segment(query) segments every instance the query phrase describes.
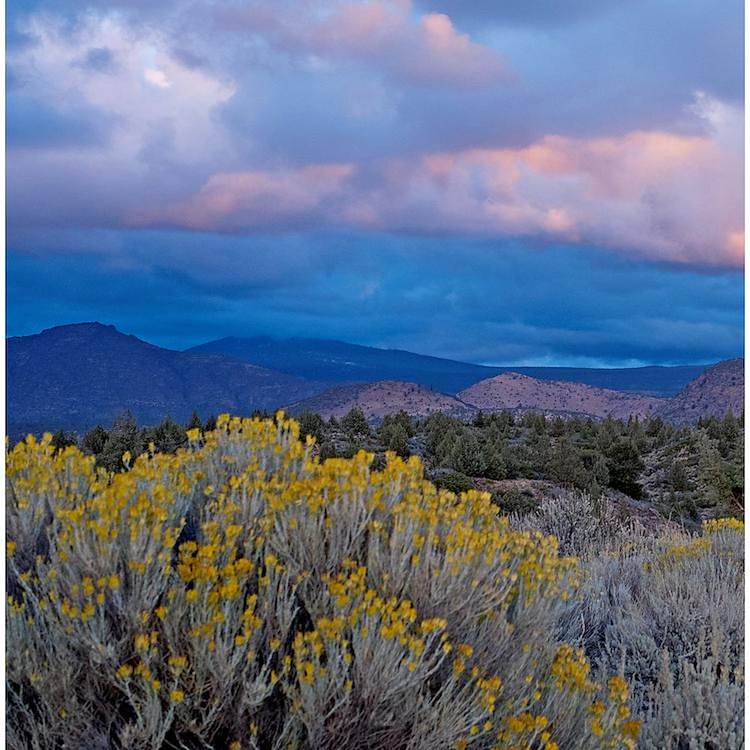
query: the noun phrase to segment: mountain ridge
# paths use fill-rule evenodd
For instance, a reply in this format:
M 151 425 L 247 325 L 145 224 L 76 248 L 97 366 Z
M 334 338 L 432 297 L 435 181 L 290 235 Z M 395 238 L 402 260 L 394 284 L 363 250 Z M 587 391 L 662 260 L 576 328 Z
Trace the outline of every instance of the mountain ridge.
M 257 409 L 273 410 L 285 406 L 294 413 L 310 408 L 335 417 L 357 405 L 372 419 L 402 408 L 420 417 L 438 410 L 466 417 L 480 409 L 540 410 L 550 414 L 582 414 L 594 417 L 657 414 L 673 422 L 695 420 L 701 415 L 741 409 L 744 359 L 738 358 L 705 368 L 672 398 L 656 397 L 647 393 L 607 389 L 566 380 L 536 379 L 522 373 L 504 372 L 480 379 L 454 394 L 410 380 L 387 378 L 352 383 L 300 377 L 223 354 L 193 349 L 182 352 L 154 345 L 105 323 L 87 322 L 45 329 L 36 335 L 6 338 L 7 413 L 6 426 L 9 434 L 60 429 L 82 430 L 110 420 L 127 409 L 142 423 L 156 423 L 166 416 L 185 421 L 194 410 L 203 416 L 225 411 L 246 415 Z M 394 350 L 420 365 L 423 373 L 431 374 L 425 364 L 460 368 L 466 364 Z M 390 352 L 338 342 L 344 354 L 364 348 L 377 359 Z M 313 373 L 332 372 L 339 360 L 332 361 L 322 370 L 313 364 Z M 294 340 L 325 343 L 330 352 L 330 340 Z M 487 367 L 466 365 L 483 374 Z
M 232 336 L 204 343 L 186 350 L 218 353 L 301 377 L 311 377 L 322 382 L 339 383 L 389 380 L 413 382 L 453 395 L 484 379 L 507 372 L 516 372 L 543 380 L 562 380 L 606 388 L 663 396 L 674 395 L 711 365 L 648 366 L 635 368 L 592 368 L 505 366 L 490 366 L 419 354 L 401 349 L 384 349 L 328 339 L 298 337 L 281 339 L 266 336 L 248 337 Z
M 181 352 L 160 347 L 119 331 L 115 327 L 97 323 L 84 323 L 47 329 L 33 336 L 6 338 L 6 425 L 8 432 L 88 428 L 98 423 L 106 423 L 125 410 L 130 410 L 140 422 L 157 422 L 167 415 L 185 421 L 194 410 L 205 415 L 222 411 L 249 412 L 255 409 L 274 408 L 295 392 L 300 399 L 325 389 L 324 385 L 219 355 Z
M 730 409 L 735 415 L 744 410 L 744 358 L 733 358 L 718 363 L 709 368 L 690 383 L 678 394 L 667 402 L 659 413 L 666 420 L 677 423 L 688 423 L 707 416 L 723 417 Z
M 325 418 L 341 418 L 353 408 L 361 409 L 368 421 L 376 421 L 387 415 L 403 410 L 413 417 L 423 418 L 437 412 L 441 412 L 457 417 L 468 418 L 478 411 L 472 406 L 451 395 L 428 389 L 424 386 L 412 382 L 384 380 L 371 383 L 338 385 L 322 393 L 283 407 L 294 417 L 305 411 L 315 411 Z

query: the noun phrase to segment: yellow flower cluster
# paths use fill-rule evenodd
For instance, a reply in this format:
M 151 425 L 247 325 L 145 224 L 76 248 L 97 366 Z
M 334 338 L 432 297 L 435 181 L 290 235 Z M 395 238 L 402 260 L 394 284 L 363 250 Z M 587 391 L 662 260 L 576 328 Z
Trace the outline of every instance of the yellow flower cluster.
M 712 549 L 712 545 L 710 539 L 705 537 L 696 537 L 696 538 L 685 540 L 681 540 L 677 543 L 669 545 L 655 560 L 655 564 L 668 568 L 676 564 L 704 555 Z M 647 568 L 651 563 L 647 563 Z
M 552 665 L 551 672 L 558 688 L 564 689 L 591 690 L 593 686 L 589 679 L 590 666 L 582 650 L 573 648 L 568 644 L 563 644 L 557 651 Z
M 555 718 L 569 715 L 568 704 L 591 706 L 598 688 L 589 679 L 589 665 L 581 652 L 531 632 L 529 644 L 514 632 L 517 624 L 569 597 L 577 585 L 578 561 L 559 556 L 555 538 L 512 530 L 485 493 L 470 492 L 458 497 L 426 482 L 420 460 L 389 457 L 383 471 L 371 471 L 371 454 L 319 462 L 299 436 L 299 425 L 280 414 L 273 420 L 220 417 L 213 432 L 188 431 L 188 446 L 172 455 L 123 456 L 126 472 L 108 475 L 74 447 L 55 452 L 48 434 L 40 441 L 30 438 L 7 452 L 8 566 L 17 594 L 8 598 L 9 672 L 40 705 L 51 705 L 67 743 L 76 730 L 76 709 L 104 695 L 123 704 L 111 707 L 110 715 L 135 717 L 143 745 L 158 747 L 165 725 L 208 746 L 214 736 L 234 737 L 238 725 L 258 727 L 272 697 L 291 733 L 304 726 L 312 744 L 326 745 L 327 725 L 351 703 L 380 706 L 393 717 L 402 712 L 412 728 L 428 709 L 461 713 L 444 743 L 464 747 L 481 737 L 499 748 L 530 746 L 556 750 Z M 614 680 L 591 724 L 607 742 L 627 747 L 637 730 L 626 712 L 627 688 Z M 76 689 L 55 694 L 43 677 L 55 669 L 66 671 L 75 663 Z M 493 654 L 494 639 L 503 639 L 507 649 L 501 657 Z M 46 534 L 43 554 L 37 554 L 40 529 Z M 561 706 L 550 709 L 553 693 Z
M 738 518 L 732 517 L 726 517 L 724 518 L 711 519 L 703 522 L 702 526 L 703 532 L 709 534 L 716 533 L 727 530 L 733 531 L 744 534 L 744 522 Z
M 518 715 L 507 717 L 503 723 L 503 728 L 498 734 L 501 748 L 518 747 L 538 747 L 544 750 L 559 750 L 558 743 L 552 739 L 552 733 L 548 731 L 549 721 L 545 715 L 535 715 L 529 712 L 524 712 Z

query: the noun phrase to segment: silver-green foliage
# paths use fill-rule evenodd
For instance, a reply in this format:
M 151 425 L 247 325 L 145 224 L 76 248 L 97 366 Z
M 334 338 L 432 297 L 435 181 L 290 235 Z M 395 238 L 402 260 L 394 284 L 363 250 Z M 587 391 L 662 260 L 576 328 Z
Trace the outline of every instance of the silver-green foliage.
M 583 646 L 597 674 L 622 671 L 631 686 L 634 715 L 643 722 L 638 747 L 647 750 L 735 750 L 744 747 L 744 605 L 744 536 L 741 522 L 707 522 L 701 535 L 690 534 L 676 527 L 647 528 L 637 521 L 618 522 L 612 505 L 575 493 L 544 502 L 537 515 L 514 520 L 517 525 L 532 526 L 557 536 L 564 550 L 581 556 L 585 573 L 580 595 L 572 600 L 559 625 L 561 637 Z

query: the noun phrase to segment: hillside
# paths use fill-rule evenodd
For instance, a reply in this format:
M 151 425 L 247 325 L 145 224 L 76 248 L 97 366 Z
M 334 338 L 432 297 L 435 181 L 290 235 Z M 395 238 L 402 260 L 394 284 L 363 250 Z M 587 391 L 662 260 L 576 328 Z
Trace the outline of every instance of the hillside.
M 576 383 L 557 381 L 543 381 L 517 373 L 505 373 L 498 376 L 484 380 L 459 393 L 458 397 L 463 401 L 479 409 L 487 411 L 514 410 L 538 410 L 553 414 L 577 414 L 602 418 L 607 416 L 626 418 L 631 415 L 644 416 L 654 413 L 663 406 L 665 399 L 644 395 L 604 389 Z
M 723 417 L 729 409 L 737 416 L 744 410 L 744 358 L 737 358 L 718 363 L 707 370 L 690 383 L 676 396 L 663 404 L 658 414 L 666 420 L 677 423 L 691 423 L 702 417 L 710 416 Z
M 340 418 L 346 414 L 353 408 L 360 408 L 368 419 L 375 421 L 385 416 L 402 410 L 415 417 L 425 417 L 437 412 L 441 412 L 458 417 L 467 417 L 476 412 L 474 408 L 449 395 L 430 390 L 418 384 L 398 381 L 379 381 L 371 384 L 355 384 L 339 386 L 301 401 L 289 405 L 286 410 L 293 415 L 308 411 L 316 412 L 327 418 L 333 417 Z
M 656 366 L 629 368 L 509 367 L 491 367 L 418 354 L 401 350 L 376 348 L 332 340 L 297 338 L 283 340 L 264 337 L 239 338 L 229 337 L 202 344 L 187 351 L 227 355 L 237 359 L 297 376 L 330 383 L 365 382 L 393 380 L 414 382 L 445 393 L 455 394 L 482 380 L 507 372 L 518 372 L 540 380 L 569 381 L 605 388 L 664 396 L 673 396 L 706 369 L 705 365 L 665 367 Z
M 107 424 L 126 408 L 142 423 L 155 423 L 167 415 L 179 420 L 187 420 L 194 409 L 203 416 L 224 411 L 247 415 L 255 409 L 272 409 L 283 403 L 306 397 L 323 389 L 322 385 L 218 355 L 182 353 L 158 347 L 99 323 L 84 323 L 48 329 L 37 335 L 11 338 L 6 341 L 7 411 L 7 430 L 12 437 L 28 431 L 64 429 L 85 429 L 97 423 Z

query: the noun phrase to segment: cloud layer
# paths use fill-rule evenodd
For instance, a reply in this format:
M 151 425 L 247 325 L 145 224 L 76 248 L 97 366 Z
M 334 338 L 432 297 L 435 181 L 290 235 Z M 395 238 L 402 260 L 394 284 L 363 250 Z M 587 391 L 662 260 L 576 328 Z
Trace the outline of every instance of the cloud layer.
M 128 6 L 129 13 L 30 14 L 14 22 L 29 41 L 10 51 L 9 63 L 13 83 L 9 95 L 9 217 L 11 227 L 148 225 L 239 233 L 306 226 L 430 234 L 442 232 L 580 242 L 685 264 L 741 265 L 743 122 L 741 106 L 708 92 L 690 91 L 690 99 L 673 111 L 671 127 L 654 127 L 644 112 L 643 127 L 579 134 L 558 118 L 546 118 L 534 101 L 535 83 L 525 58 L 509 59 L 502 49 L 460 32 L 447 14 L 399 0 L 289 3 L 260 1 L 247 4 L 192 5 L 192 22 L 184 5 L 173 5 L 166 20 L 150 18 L 146 7 Z M 324 88 L 308 92 L 334 108 L 324 116 L 334 131 L 316 134 L 324 144 L 298 150 L 268 143 L 266 108 L 286 98 L 305 95 L 292 84 L 309 80 Z M 411 121 L 408 97 L 414 97 L 423 112 L 462 100 L 496 123 L 496 137 L 451 125 L 460 137 L 437 137 L 429 123 Z M 504 105 L 523 95 L 529 100 L 527 137 L 506 130 Z M 390 128 L 411 131 L 407 147 L 377 142 Z M 291 118 L 281 102 L 283 119 L 305 141 L 308 122 Z M 351 130 L 357 148 L 341 148 L 341 158 L 330 158 Z M 268 75 L 277 71 L 282 77 L 276 89 L 270 89 Z M 577 115 L 584 121 L 588 115 L 584 98 Z M 576 13 L 594 13 L 582 3 Z M 348 113 L 334 111 L 345 102 Z
M 712 130 L 710 136 L 680 135 L 659 131 L 633 132 L 620 137 L 582 139 L 548 136 L 523 148 L 474 149 L 387 160 L 363 168 L 353 163 L 308 165 L 296 169 L 260 170 L 214 174 L 196 194 L 184 201 L 135 217 L 135 223 L 212 231 L 251 232 L 276 227 L 344 227 L 425 234 L 453 233 L 467 235 L 540 237 L 550 241 L 581 242 L 680 263 L 741 267 L 743 260 L 743 200 L 737 186 L 742 180 L 742 118 L 740 112 L 708 102 L 701 103 L 711 108 Z
M 735 356 L 742 350 L 742 276 L 733 271 L 665 273 L 661 267 L 615 255 L 604 255 L 592 248 L 557 246 L 531 251 L 522 244 L 438 238 L 412 238 L 404 254 L 404 238 L 315 234 L 237 236 L 154 232 L 103 232 L 85 253 L 70 251 L 80 242 L 75 238 L 59 238 L 54 255 L 10 254 L 8 270 L 8 334 L 27 334 L 60 323 L 60 310 L 65 310 L 65 322 L 98 319 L 162 345 L 180 348 L 228 335 L 310 336 L 339 339 L 485 363 L 602 366 L 629 366 L 647 363 L 700 363 Z

